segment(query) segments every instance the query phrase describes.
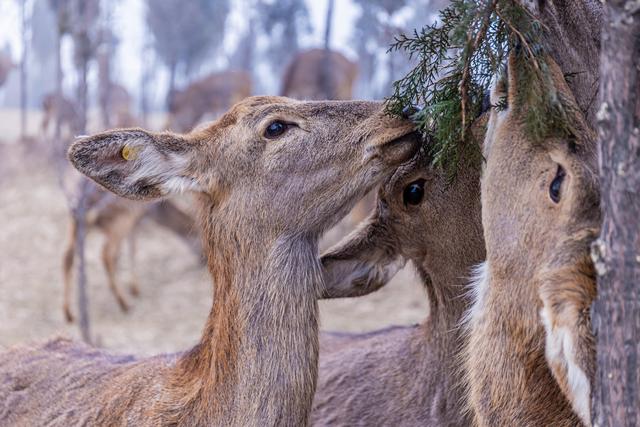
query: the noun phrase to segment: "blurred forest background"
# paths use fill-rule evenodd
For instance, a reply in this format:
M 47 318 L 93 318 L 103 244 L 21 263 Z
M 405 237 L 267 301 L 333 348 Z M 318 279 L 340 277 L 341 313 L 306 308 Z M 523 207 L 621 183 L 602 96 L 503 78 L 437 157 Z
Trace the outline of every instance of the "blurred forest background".
M 284 95 L 302 99 L 381 99 L 392 94 L 392 82 L 405 75 L 413 63 L 404 53 L 387 51 L 396 36 L 431 23 L 446 0 L 29 0 L 0 0 L 0 253 L 0 347 L 59 333 L 83 337 L 107 348 L 145 353 L 183 349 L 197 341 L 212 298 L 210 279 L 198 256 L 197 234 L 188 197 L 157 205 L 123 202 L 75 175 L 65 160 L 66 148 L 74 136 L 109 128 L 136 126 L 185 132 L 216 117 L 244 96 L 265 94 Z M 391 325 L 418 322 L 427 315 L 426 296 L 408 267 L 385 289 L 364 298 L 321 302 L 322 329 L 364 331 Z M 371 196 L 326 236 L 323 247 L 336 242 L 368 214 Z

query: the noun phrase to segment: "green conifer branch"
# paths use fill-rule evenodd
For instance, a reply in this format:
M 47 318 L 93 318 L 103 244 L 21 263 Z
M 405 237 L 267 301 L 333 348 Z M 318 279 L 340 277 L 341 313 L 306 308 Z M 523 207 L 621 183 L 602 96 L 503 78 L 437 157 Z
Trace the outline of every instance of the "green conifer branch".
M 546 64 L 543 46 L 544 27 L 517 0 L 452 0 L 449 6 L 440 12 L 438 22 L 415 31 L 412 36 L 400 35 L 389 50 L 400 50 L 417 59 L 417 64 L 405 77 L 395 82 L 393 95 L 388 99 L 387 108 L 391 113 L 400 114 L 406 106 L 418 105 L 424 108 L 413 117 L 422 132 L 429 137 L 434 165 L 444 167 L 454 174 L 464 151 L 471 150 L 479 153 L 478 145 L 469 129 L 480 112 L 485 93 L 489 90 L 493 75 L 500 71 L 510 50 L 515 49 L 518 71 L 522 77 L 517 102 L 518 108 L 523 108 L 525 130 L 532 139 L 541 140 L 551 133 L 567 132 L 565 104 L 556 91 Z

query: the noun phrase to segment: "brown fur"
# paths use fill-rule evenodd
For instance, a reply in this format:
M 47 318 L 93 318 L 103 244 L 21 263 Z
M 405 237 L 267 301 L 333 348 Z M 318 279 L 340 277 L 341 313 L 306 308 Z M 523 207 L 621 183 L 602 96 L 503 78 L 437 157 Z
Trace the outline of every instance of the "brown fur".
M 251 75 L 243 71 L 223 71 L 225 72 L 214 73 L 192 83 L 183 90 L 172 93 L 169 111 L 169 120 L 166 127 L 183 133 L 193 129 L 207 114 L 215 117 L 220 115 L 232 105 L 251 95 L 252 89 Z
M 108 278 L 108 284 L 122 311 L 128 311 L 129 306 L 117 283 L 117 264 L 121 253 L 123 241 L 127 240 L 129 247 L 129 260 L 131 269 L 130 292 L 134 297 L 139 295 L 138 281 L 135 262 L 136 254 L 136 232 L 140 222 L 146 217 L 153 219 L 157 224 L 173 232 L 184 241 L 198 257 L 202 257 L 198 234 L 195 228 L 195 220 L 168 200 L 157 203 L 145 203 L 133 201 L 115 196 L 96 185 L 91 185 L 87 193 L 87 208 L 86 223 L 89 232 L 93 229 L 100 231 L 104 236 L 102 251 L 102 262 Z M 64 298 L 63 305 L 63 312 L 67 321 L 73 322 L 74 318 L 71 308 L 72 270 L 74 262 L 77 227 L 76 218 L 71 214 L 68 241 L 63 257 Z
M 597 0 L 529 0 L 524 3 L 545 27 L 545 46 L 549 51 L 550 56 L 554 59 L 567 77 L 567 83 L 575 97 L 577 105 L 585 115 L 588 123 L 595 123 L 595 117 L 598 107 L 597 99 L 600 63 L 600 37 L 602 25 L 603 3 Z
M 348 212 L 357 200 L 416 152 L 417 140 L 411 135 L 413 124 L 387 116 L 380 102 L 300 102 L 278 97 L 247 98 L 210 127 L 187 135 L 158 134 L 136 129 L 106 132 L 74 142 L 68 154 L 78 169 L 117 194 L 136 199 L 147 199 L 188 189 L 199 193 L 207 257 L 214 285 L 214 302 L 199 344 L 184 354 L 141 359 L 111 357 L 77 344 L 68 343 L 12 349 L 0 356 L 0 408 L 4 425 L 72 424 L 127 425 L 306 425 L 316 384 L 318 344 L 317 331 L 317 297 L 323 284 L 317 246 L 319 236 Z M 265 128 L 276 119 L 294 123 L 283 135 L 270 139 L 264 136 Z M 125 146 L 136 156 L 126 160 L 120 155 Z
M 285 71 L 281 93 L 286 96 L 298 99 L 315 100 L 333 99 L 338 100 L 348 100 L 352 98 L 354 85 L 358 70 L 357 65 L 338 52 L 321 49 L 311 49 L 296 55 Z
M 476 284 L 476 301 L 470 313 L 469 332 L 465 363 L 469 388 L 469 403 L 477 425 L 573 426 L 580 423 L 580 417 L 571 409 L 576 407 L 576 396 L 566 391 L 567 373 L 554 362 L 561 359 L 563 367 L 571 358 L 587 365 L 577 365 L 584 372 L 591 373 L 592 343 L 587 310 L 595 293 L 595 282 L 588 266 L 589 244 L 599 221 L 598 195 L 595 169 L 594 138 L 582 116 L 576 110 L 569 115 L 574 132 L 573 138 L 550 138 L 537 144 L 525 138 L 515 99 L 519 83 L 510 57 L 507 81 L 498 82 L 492 96 L 492 104 L 507 94 L 508 108 L 504 111 L 492 111 L 484 146 L 486 165 L 482 180 L 482 214 L 487 253 L 486 280 Z M 576 341 L 572 352 L 561 354 L 559 358 L 549 358 L 553 349 L 548 345 L 554 338 L 555 330 L 544 329 L 544 306 L 552 307 L 548 314 L 550 324 L 565 326 L 569 335 Z M 549 196 L 549 187 L 555 176 L 559 164 L 566 170 L 559 203 L 554 203 Z M 552 62 L 550 67 L 558 91 L 578 110 L 559 68 Z
M 312 415 L 313 425 L 404 425 L 457 426 L 470 424 L 469 416 L 465 413 L 462 383 L 457 355 L 461 347 L 463 334 L 458 325 L 467 305 L 464 284 L 472 266 L 484 259 L 484 247 L 480 215 L 479 166 L 462 165 L 455 181 L 450 182 L 446 173 L 430 166 L 430 158 L 424 156 L 401 167 L 381 188 L 374 213 L 365 225 L 323 256 L 322 260 L 328 277 L 324 295 L 332 297 L 356 296 L 372 292 L 384 285 L 407 260 L 411 260 L 421 276 L 430 305 L 429 317 L 419 325 L 408 327 L 396 327 L 364 334 L 321 334 L 321 346 L 319 380 Z M 403 190 L 418 179 L 424 179 L 424 197 L 420 205 L 404 205 Z

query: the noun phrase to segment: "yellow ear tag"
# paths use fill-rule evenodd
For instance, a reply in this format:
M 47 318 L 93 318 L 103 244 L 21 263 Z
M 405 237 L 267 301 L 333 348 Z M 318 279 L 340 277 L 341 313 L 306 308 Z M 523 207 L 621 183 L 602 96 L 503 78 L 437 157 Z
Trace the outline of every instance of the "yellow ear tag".
M 130 147 L 132 146 L 125 145 L 122 149 L 121 154 L 124 159 L 128 161 L 131 161 L 136 159 L 138 153 L 138 149 L 135 147 Z

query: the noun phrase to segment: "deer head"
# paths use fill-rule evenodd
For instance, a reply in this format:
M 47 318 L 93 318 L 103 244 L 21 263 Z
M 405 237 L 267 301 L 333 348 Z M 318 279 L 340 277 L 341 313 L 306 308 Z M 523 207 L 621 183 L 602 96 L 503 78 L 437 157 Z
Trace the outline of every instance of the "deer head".
M 189 190 L 205 194 L 212 204 L 230 209 L 240 218 L 249 217 L 254 222 L 268 224 L 276 231 L 305 232 L 320 232 L 343 215 L 351 204 L 344 201 L 354 201 L 396 165 L 415 153 L 416 139 L 402 137 L 412 132 L 412 123 L 386 116 L 380 103 L 370 102 L 300 102 L 278 97 L 254 97 L 239 103 L 213 125 L 190 134 L 154 133 L 138 129 L 115 130 L 78 140 L 69 150 L 69 158 L 80 171 L 116 194 L 133 199 L 152 199 Z
M 487 253 L 487 263 L 472 313 L 468 361 L 471 405 L 480 425 L 488 425 L 508 422 L 576 423 L 575 418 L 560 390 L 583 421 L 589 422 L 590 383 L 593 377 L 594 353 L 588 310 L 595 295 L 595 279 L 589 255 L 590 243 L 597 234 L 599 225 L 599 196 L 595 168 L 594 136 L 581 114 L 558 66 L 548 59 L 558 101 L 564 104 L 570 132 L 548 135 L 543 141 L 533 141 L 525 132 L 523 115 L 526 107 L 517 103 L 521 80 L 511 53 L 506 74 L 496 80 L 491 96 L 492 105 L 506 104 L 506 108 L 492 110 L 484 145 L 486 164 L 482 180 L 482 214 Z
M 387 283 L 408 260 L 412 261 L 424 280 L 434 315 L 444 306 L 463 306 L 463 283 L 459 283 L 463 278 L 471 265 L 484 259 L 484 247 L 480 217 L 480 197 L 479 180 L 480 168 L 465 164 L 460 167 L 453 181 L 444 171 L 432 166 L 430 156 L 424 152 L 400 166 L 382 185 L 378 193 L 375 210 L 363 225 L 323 255 L 322 261 L 327 273 L 323 297 L 330 298 L 359 296 L 375 291 Z M 445 309 L 450 317 L 456 319 L 460 310 Z

